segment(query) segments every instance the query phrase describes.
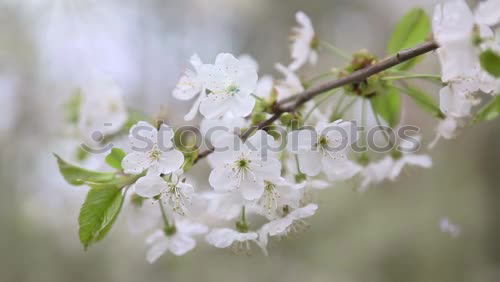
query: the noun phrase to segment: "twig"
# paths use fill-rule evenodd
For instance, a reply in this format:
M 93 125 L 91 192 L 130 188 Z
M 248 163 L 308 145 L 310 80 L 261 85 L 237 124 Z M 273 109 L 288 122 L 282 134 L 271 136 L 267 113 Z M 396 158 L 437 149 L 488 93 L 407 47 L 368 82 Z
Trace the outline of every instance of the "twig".
M 439 46 L 435 41 L 429 41 L 412 48 L 403 50 L 394 55 L 380 61 L 372 65 L 352 73 L 346 76 L 308 89 L 303 92 L 282 100 L 274 105 L 273 110 L 273 115 L 268 119 L 259 124 L 248 129 L 241 135 L 242 140 L 246 140 L 255 130 L 262 129 L 270 125 L 275 121 L 280 118 L 281 114 L 294 111 L 303 104 L 312 99 L 316 96 L 330 90 L 354 83 L 360 82 L 375 74 L 379 73 L 423 54 L 436 50 Z M 195 162 L 207 156 L 214 151 L 210 149 L 199 154 Z

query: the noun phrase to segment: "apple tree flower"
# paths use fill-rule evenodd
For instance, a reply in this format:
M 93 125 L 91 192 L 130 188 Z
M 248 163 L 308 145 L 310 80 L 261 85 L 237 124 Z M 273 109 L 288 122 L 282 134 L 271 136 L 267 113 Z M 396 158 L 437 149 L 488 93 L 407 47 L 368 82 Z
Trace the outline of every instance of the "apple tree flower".
M 290 232 L 296 230 L 300 226 L 304 224 L 303 219 L 313 216 L 316 212 L 319 207 L 315 204 L 309 204 L 305 206 L 289 212 L 282 217 L 273 220 L 263 225 L 259 231 L 259 243 L 263 249 L 267 245 L 269 236 L 286 236 Z
M 254 200 L 260 198 L 265 190 L 265 180 L 279 178 L 281 171 L 281 163 L 276 159 L 276 155 L 270 149 L 274 141 L 272 137 L 260 129 L 252 136 L 245 141 L 236 136 L 228 137 L 215 144 L 215 152 L 210 155 L 211 163 L 216 165 L 209 175 L 209 182 L 216 192 L 225 192 L 238 190 L 246 200 Z
M 206 118 L 211 119 L 220 117 L 227 112 L 232 112 L 235 116 L 244 117 L 250 114 L 255 104 L 255 100 L 251 95 L 254 91 L 256 87 L 258 78 L 255 67 L 247 62 L 242 62 L 229 53 L 222 53 L 216 56 L 215 64 L 205 64 L 200 67 L 200 78 L 207 92 L 200 104 L 200 111 Z
M 182 256 L 196 247 L 196 240 L 192 237 L 206 233 L 208 229 L 205 225 L 185 220 L 178 220 L 173 227 L 167 228 L 163 230 L 158 230 L 151 235 L 146 240 L 146 244 L 150 246 L 146 256 L 146 258 L 149 263 L 153 263 L 166 252 L 168 251 L 177 256 Z
M 166 176 L 159 176 L 153 173 L 149 173 L 137 180 L 134 186 L 135 193 L 144 198 L 157 198 L 159 195 L 159 199 L 165 201 L 173 211 L 181 215 L 185 215 L 189 205 L 191 204 L 191 199 L 194 193 L 194 189 L 192 185 L 186 182 L 186 178 L 180 178 L 181 170 Z
M 182 153 L 174 148 L 172 140 L 174 133 L 172 129 L 163 123 L 158 130 L 150 124 L 142 121 L 133 126 L 130 130 L 129 138 L 132 148 L 132 152 L 126 155 L 122 161 L 122 166 L 125 173 L 134 174 L 139 174 L 146 170 L 148 171 L 149 177 L 155 176 L 160 177 L 160 174 L 168 174 L 178 170 L 182 165 L 184 161 L 184 157 Z
M 300 11 L 296 13 L 296 19 L 299 25 L 298 27 L 294 27 L 292 30 L 291 40 L 292 39 L 291 51 L 292 63 L 288 66 L 292 71 L 296 71 L 306 63 L 316 64 L 318 57 L 317 50 L 317 41 L 313 26 L 308 16 L 304 12 Z
M 247 253 L 250 249 L 250 242 L 254 242 L 258 244 L 257 242 L 258 234 L 255 232 L 241 232 L 233 229 L 227 228 L 214 228 L 207 234 L 205 238 L 208 243 L 213 246 L 217 248 L 223 248 L 232 247 L 235 252 L 246 251 Z
M 430 168 L 432 165 L 432 160 L 429 155 L 419 154 L 415 154 L 417 144 L 410 141 L 404 138 L 399 146 L 400 154 L 396 157 L 392 157 L 395 159 L 392 167 L 389 173 L 388 178 L 393 181 L 398 177 L 402 170 L 405 165 L 410 165 L 419 166 L 425 168 Z M 414 136 L 414 141 L 420 142 L 421 138 L 420 136 Z
M 188 121 L 193 119 L 198 111 L 199 106 L 204 96 L 204 88 L 201 80 L 199 76 L 200 67 L 201 67 L 203 63 L 197 54 L 193 54 L 190 59 L 190 62 L 193 68 L 194 69 L 187 69 L 184 74 L 179 80 L 175 88 L 172 93 L 175 98 L 181 100 L 190 100 L 197 96 L 198 96 L 193 105 L 190 111 L 185 115 L 184 119 Z
M 116 133 L 121 130 L 127 120 L 128 115 L 123 98 L 122 89 L 114 82 L 110 80 L 95 80 L 83 86 L 82 90 L 83 96 L 78 122 L 79 129 L 85 139 L 92 136 L 93 133 L 98 132 L 104 136 Z
M 320 122 L 313 130 L 309 129 L 296 130 L 289 133 L 287 138 L 289 150 L 297 155 L 300 171 L 309 176 L 317 176 L 322 170 L 327 174 L 334 178 L 337 170 L 342 169 L 342 165 L 347 158 L 347 153 L 350 145 L 354 143 L 357 139 L 355 132 L 353 132 L 353 122 L 338 120 L 332 123 L 328 123 Z

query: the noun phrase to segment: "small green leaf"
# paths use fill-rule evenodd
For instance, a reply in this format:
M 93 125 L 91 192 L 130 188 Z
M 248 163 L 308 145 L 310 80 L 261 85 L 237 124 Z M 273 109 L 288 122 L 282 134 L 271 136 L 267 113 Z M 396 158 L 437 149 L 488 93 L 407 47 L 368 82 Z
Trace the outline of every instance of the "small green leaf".
M 401 100 L 397 89 L 393 87 L 387 87 L 384 92 L 375 94 L 377 95 L 370 99 L 374 111 L 379 115 L 387 122 L 389 126 L 393 127 L 397 125 L 399 121 L 400 116 Z
M 116 220 L 121 209 L 125 198 L 121 190 L 114 186 L 109 186 L 108 188 L 100 189 L 90 189 L 88 193 L 85 201 L 81 208 L 79 218 L 79 234 L 80 240 L 86 250 L 92 243 L 102 240 L 109 231 Z
M 493 99 L 482 108 L 478 111 L 474 119 L 474 122 L 487 121 L 497 118 L 500 114 L 500 96 L 495 96 Z
M 121 163 L 126 154 L 122 149 L 117 148 L 113 148 L 110 153 L 106 156 L 105 160 L 108 165 L 112 167 L 117 169 L 122 170 L 122 166 Z
M 482 68 L 488 72 L 490 74 L 495 77 L 500 77 L 500 55 L 494 52 L 494 51 L 490 49 L 485 51 L 480 54 L 480 61 Z
M 441 111 L 438 105 L 431 96 L 426 93 L 420 89 L 416 87 L 412 86 L 408 86 L 401 90 L 405 93 L 423 110 L 430 113 L 434 116 L 440 118 L 445 118 L 445 115 Z
M 394 54 L 401 50 L 412 47 L 426 40 L 430 32 L 430 21 L 426 12 L 420 8 L 414 8 L 407 13 L 396 25 L 395 29 L 389 41 L 387 48 L 387 52 L 390 54 Z M 424 57 L 418 57 L 395 67 L 395 69 L 402 70 L 407 70 L 411 68 Z
M 68 183 L 74 185 L 82 185 L 88 183 L 102 183 L 109 182 L 115 179 L 115 173 L 111 172 L 101 172 L 93 171 L 78 167 L 70 164 L 62 159 L 58 155 L 54 154 L 57 159 L 58 166 L 61 174 Z

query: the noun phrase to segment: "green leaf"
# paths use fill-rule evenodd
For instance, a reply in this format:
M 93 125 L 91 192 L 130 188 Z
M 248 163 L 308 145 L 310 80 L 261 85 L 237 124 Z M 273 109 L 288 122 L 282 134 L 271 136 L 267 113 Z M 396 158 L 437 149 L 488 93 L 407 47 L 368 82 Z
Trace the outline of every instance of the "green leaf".
M 90 189 L 80 211 L 79 220 L 79 234 L 80 240 L 86 250 L 92 243 L 102 240 L 109 231 L 116 220 L 121 209 L 125 198 L 122 191 L 115 186 L 111 186 L 101 189 Z
M 387 122 L 389 126 L 393 127 L 397 125 L 399 121 L 400 116 L 401 100 L 399 93 L 397 89 L 393 87 L 387 87 L 384 92 L 378 93 L 372 98 L 370 100 L 374 111 L 379 115 Z
M 440 118 L 445 118 L 445 115 L 441 111 L 438 105 L 431 96 L 426 93 L 422 90 L 416 87 L 412 86 L 406 86 L 402 91 L 406 94 L 423 110 L 430 113 L 434 116 Z
M 485 51 L 480 54 L 480 61 L 482 68 L 488 72 L 490 74 L 495 77 L 500 77 L 500 55 L 494 52 L 494 51 L 490 49 Z
M 414 8 L 407 13 L 396 25 L 395 29 L 389 41 L 387 48 L 387 53 L 394 54 L 401 50 L 413 47 L 420 43 L 425 42 L 430 32 L 430 21 L 426 12 L 420 8 Z M 424 57 L 421 56 L 395 67 L 395 69 L 402 70 L 407 70 L 411 68 Z
M 106 156 L 105 160 L 108 165 L 112 167 L 117 169 L 122 170 L 122 166 L 121 163 L 126 154 L 122 149 L 117 148 L 113 148 L 110 153 Z
M 500 115 L 500 96 L 495 96 L 493 99 L 477 112 L 475 118 L 474 117 L 474 122 L 487 121 L 492 120 L 496 118 Z
M 82 185 L 88 183 L 102 183 L 109 182 L 115 179 L 115 173 L 111 172 L 101 172 L 93 171 L 78 167 L 68 163 L 58 156 L 59 155 L 53 154 L 57 159 L 58 166 L 61 174 L 68 183 L 74 185 Z

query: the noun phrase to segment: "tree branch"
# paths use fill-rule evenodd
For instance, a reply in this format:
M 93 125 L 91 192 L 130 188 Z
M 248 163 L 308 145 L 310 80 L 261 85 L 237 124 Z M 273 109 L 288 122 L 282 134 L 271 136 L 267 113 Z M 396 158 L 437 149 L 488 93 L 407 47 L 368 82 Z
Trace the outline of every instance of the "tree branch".
M 264 128 L 270 125 L 280 117 L 284 112 L 293 112 L 300 106 L 320 94 L 330 90 L 354 83 L 360 82 L 375 74 L 379 73 L 399 64 L 403 63 L 414 58 L 426 53 L 436 50 L 440 46 L 434 41 L 429 41 L 412 48 L 403 50 L 394 55 L 380 61 L 370 66 L 354 72 L 349 75 L 308 89 L 303 92 L 280 101 L 273 108 L 273 115 L 268 119 L 257 125 L 250 128 L 243 132 L 241 139 L 245 140 L 256 130 Z M 199 154 L 195 162 L 207 156 L 214 151 L 210 149 Z

